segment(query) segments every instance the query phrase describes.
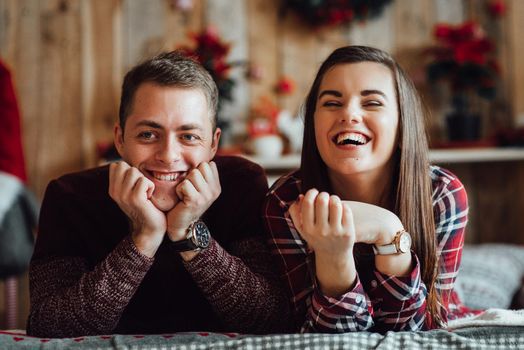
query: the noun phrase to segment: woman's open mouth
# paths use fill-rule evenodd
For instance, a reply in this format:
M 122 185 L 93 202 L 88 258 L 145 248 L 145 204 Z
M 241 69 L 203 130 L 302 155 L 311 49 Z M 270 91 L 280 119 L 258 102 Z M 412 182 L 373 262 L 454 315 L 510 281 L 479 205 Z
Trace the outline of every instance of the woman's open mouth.
M 367 144 L 370 140 L 368 137 L 360 133 L 352 132 L 341 132 L 333 137 L 332 141 L 338 146 L 350 145 L 361 146 Z

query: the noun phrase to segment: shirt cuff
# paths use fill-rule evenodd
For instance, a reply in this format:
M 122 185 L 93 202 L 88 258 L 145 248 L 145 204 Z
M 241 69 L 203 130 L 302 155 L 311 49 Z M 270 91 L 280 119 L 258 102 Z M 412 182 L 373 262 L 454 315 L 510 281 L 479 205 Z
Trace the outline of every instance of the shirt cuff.
M 419 259 L 413 251 L 411 251 L 412 258 L 415 263 L 412 270 L 408 276 L 396 276 L 384 274 L 377 270 L 374 270 L 375 279 L 371 281 L 371 293 L 373 294 L 380 295 L 389 294 L 395 299 L 402 301 L 408 300 L 414 297 L 420 293 L 421 284 L 420 265 Z
M 318 282 L 314 290 L 313 297 L 313 308 L 318 310 L 322 309 L 326 309 L 338 314 L 337 310 L 343 310 L 343 314 L 347 315 L 348 311 L 356 313 L 360 313 L 363 309 L 367 310 L 368 308 L 369 299 L 366 294 L 357 274 L 355 285 L 352 290 L 337 297 L 332 297 L 324 295 L 321 291 Z

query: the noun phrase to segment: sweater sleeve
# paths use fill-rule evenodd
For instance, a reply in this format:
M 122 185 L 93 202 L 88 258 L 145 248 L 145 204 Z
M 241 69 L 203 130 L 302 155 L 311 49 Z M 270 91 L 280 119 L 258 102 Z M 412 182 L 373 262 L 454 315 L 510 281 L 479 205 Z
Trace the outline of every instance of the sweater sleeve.
M 240 242 L 235 242 L 230 248 L 231 253 L 221 247 L 216 241 L 212 240 L 210 247 L 197 255 L 193 260 L 184 263 L 187 269 L 227 328 L 232 331 L 254 333 L 272 333 L 290 331 L 289 310 L 283 289 L 274 271 L 272 262 L 265 242 L 260 238 L 253 237 Z
M 98 265 L 90 272 L 86 261 L 79 257 L 71 257 L 55 258 L 33 261 L 30 266 L 30 295 L 31 309 L 28 322 L 28 335 L 43 337 L 71 337 L 83 335 L 110 334 L 116 326 L 124 309 L 140 284 L 154 260 L 142 255 L 128 236 Z
M 62 181 L 52 181 L 47 188 L 42 205 L 37 239 L 29 271 L 30 289 L 30 313 L 28 321 L 28 334 L 43 337 L 70 337 L 83 335 L 110 334 L 116 326 L 126 305 L 128 304 L 154 260 L 141 254 L 135 246 L 130 236 L 124 236 L 114 242 L 114 246 L 96 262 L 90 254 L 85 237 L 91 240 L 90 244 L 98 245 L 96 227 L 87 213 L 87 206 L 93 205 L 72 192 Z

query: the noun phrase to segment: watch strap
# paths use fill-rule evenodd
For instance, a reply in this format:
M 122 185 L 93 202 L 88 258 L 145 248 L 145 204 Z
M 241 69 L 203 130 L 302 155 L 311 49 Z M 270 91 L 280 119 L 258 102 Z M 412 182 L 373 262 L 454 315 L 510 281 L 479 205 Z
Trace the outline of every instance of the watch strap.
M 185 239 L 179 241 L 171 242 L 171 246 L 174 251 L 179 252 L 191 251 L 199 249 L 195 243 L 189 237 Z

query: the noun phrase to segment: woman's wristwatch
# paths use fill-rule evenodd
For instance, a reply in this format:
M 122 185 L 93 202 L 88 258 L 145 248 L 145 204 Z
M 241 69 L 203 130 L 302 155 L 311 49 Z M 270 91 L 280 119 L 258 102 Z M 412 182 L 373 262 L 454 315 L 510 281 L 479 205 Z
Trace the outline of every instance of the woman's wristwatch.
M 195 251 L 204 249 L 208 247 L 210 243 L 210 234 L 209 230 L 205 224 L 202 220 L 198 220 L 189 225 L 187 231 L 187 235 L 185 239 L 179 241 L 171 242 L 171 246 L 174 251 L 178 252 Z
M 388 255 L 404 253 L 409 252 L 411 247 L 412 241 L 410 234 L 403 229 L 396 233 L 392 242 L 392 243 L 385 245 L 373 245 L 373 250 L 376 255 Z

